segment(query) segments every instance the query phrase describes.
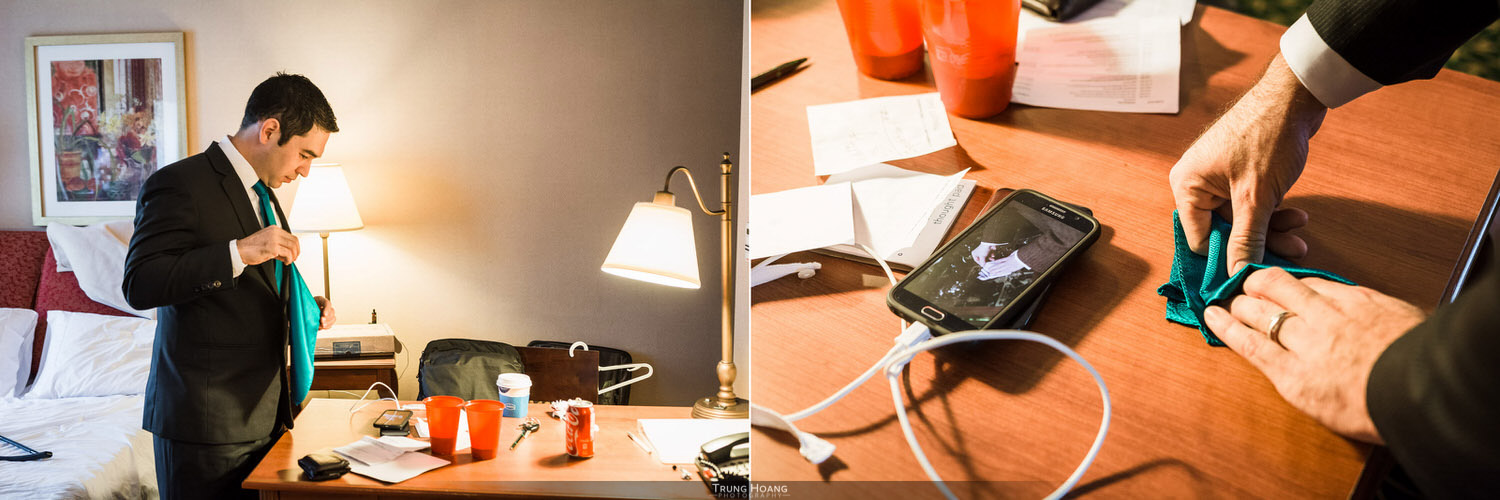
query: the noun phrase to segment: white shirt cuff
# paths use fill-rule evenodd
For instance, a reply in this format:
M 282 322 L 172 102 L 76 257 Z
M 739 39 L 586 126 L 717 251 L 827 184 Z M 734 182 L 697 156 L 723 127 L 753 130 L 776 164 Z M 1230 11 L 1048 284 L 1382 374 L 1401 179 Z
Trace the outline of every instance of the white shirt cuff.
M 229 243 L 229 248 L 232 270 L 232 277 L 238 278 L 243 272 L 246 266 L 243 262 L 237 248 L 237 240 L 231 240 Z
M 1282 56 L 1299 80 L 1321 103 L 1329 108 L 1335 108 L 1382 87 L 1379 83 L 1365 75 L 1327 45 L 1304 14 L 1280 38 L 1280 48 Z

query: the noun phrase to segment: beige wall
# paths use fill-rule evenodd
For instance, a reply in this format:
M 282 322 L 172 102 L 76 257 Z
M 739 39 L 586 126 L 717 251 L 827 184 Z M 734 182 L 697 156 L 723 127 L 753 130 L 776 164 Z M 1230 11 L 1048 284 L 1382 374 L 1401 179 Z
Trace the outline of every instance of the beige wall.
M 717 202 L 717 165 L 720 152 L 741 152 L 743 2 L 714 0 L 594 1 L 155 1 L 129 2 L 0 0 L 0 97 L 0 229 L 30 229 L 22 49 L 24 36 L 40 35 L 183 31 L 187 34 L 189 141 L 194 152 L 236 127 L 253 85 L 279 70 L 305 74 L 321 87 L 335 109 L 342 130 L 330 140 L 324 157 L 343 164 L 367 228 L 331 237 L 333 297 L 343 322 L 365 322 L 373 307 L 411 349 L 401 384 L 402 397 L 415 397 L 416 357 L 428 340 L 450 337 L 482 338 L 522 344 L 533 339 L 578 340 L 625 349 L 657 368 L 655 377 L 634 387 L 635 404 L 687 404 L 714 391 L 713 369 L 719 350 L 717 219 L 696 216 L 703 289 L 691 292 L 607 276 L 598 269 L 633 202 L 648 200 L 671 165 L 688 165 Z M 314 291 L 323 288 L 318 238 L 303 238 L 302 270 Z M 678 179 L 673 190 L 685 195 L 686 183 Z M 295 184 L 279 193 L 285 200 L 295 193 Z

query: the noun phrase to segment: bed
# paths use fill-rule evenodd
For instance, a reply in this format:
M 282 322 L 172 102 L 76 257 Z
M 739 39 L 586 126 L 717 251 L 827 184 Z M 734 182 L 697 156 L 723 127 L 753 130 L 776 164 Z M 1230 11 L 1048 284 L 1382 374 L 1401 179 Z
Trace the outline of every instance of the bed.
M 73 272 L 58 272 L 58 257 L 44 231 L 0 231 L 0 371 L 9 376 L 0 376 L 0 434 L 37 450 L 53 452 L 52 458 L 23 462 L 0 462 L 0 498 L 157 498 L 151 435 L 140 427 L 144 388 L 154 321 L 140 318 L 90 298 Z M 19 455 L 21 451 L 0 443 L 0 455 Z M 97 337 L 92 329 L 107 328 L 109 336 Z M 78 345 L 91 352 L 73 352 Z

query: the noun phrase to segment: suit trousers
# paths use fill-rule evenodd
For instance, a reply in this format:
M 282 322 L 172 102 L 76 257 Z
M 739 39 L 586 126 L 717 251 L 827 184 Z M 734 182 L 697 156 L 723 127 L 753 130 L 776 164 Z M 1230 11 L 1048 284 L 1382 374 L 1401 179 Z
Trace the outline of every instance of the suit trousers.
M 236 498 L 250 500 L 258 498 L 257 491 L 241 489 L 241 484 L 274 444 L 283 431 L 278 431 L 269 436 L 255 441 L 224 444 L 205 444 L 169 439 L 153 435 L 157 481 L 161 500 L 212 499 L 225 499 Z

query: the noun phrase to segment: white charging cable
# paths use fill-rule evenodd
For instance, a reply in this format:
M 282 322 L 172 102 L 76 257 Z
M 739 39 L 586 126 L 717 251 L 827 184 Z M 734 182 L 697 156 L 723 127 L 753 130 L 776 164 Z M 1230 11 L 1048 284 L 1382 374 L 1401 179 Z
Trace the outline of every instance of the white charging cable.
M 352 414 L 370 405 L 380 401 L 390 401 L 395 402 L 398 410 L 404 408 L 397 398 L 396 392 L 387 385 L 381 382 L 375 382 L 362 394 L 356 404 L 365 400 L 371 391 L 375 391 L 376 387 L 385 387 L 387 391 L 391 393 L 392 397 L 388 398 L 380 398 L 377 390 L 376 393 L 377 399 L 371 401 L 357 407 L 351 406 L 350 413 Z
M 920 466 L 945 497 L 951 500 L 957 499 L 930 463 L 916 438 L 906 414 L 905 402 L 901 396 L 898 378 L 915 355 L 954 343 L 982 340 L 1020 340 L 1041 343 L 1061 352 L 1081 364 L 1093 377 L 1100 391 L 1102 402 L 1102 415 L 1098 432 L 1087 454 L 1064 483 L 1045 498 L 1059 499 L 1075 486 L 1095 459 L 1107 434 L 1111 413 L 1111 403 L 1106 385 L 1098 371 L 1076 352 L 1055 339 L 1033 332 L 1018 330 L 982 330 L 953 333 L 933 339 L 929 327 L 919 322 L 908 326 L 904 320 L 902 333 L 896 337 L 894 346 L 878 361 L 853 381 L 826 399 L 807 408 L 785 416 L 751 402 L 752 424 L 780 429 L 790 432 L 799 439 L 799 452 L 812 463 L 819 464 L 831 456 L 835 446 L 811 433 L 797 429 L 793 422 L 810 416 L 827 408 L 867 381 L 879 370 L 884 369 L 891 389 L 896 414 L 904 435 Z M 896 280 L 887 263 L 872 250 L 862 245 L 863 249 L 879 263 L 894 286 Z

